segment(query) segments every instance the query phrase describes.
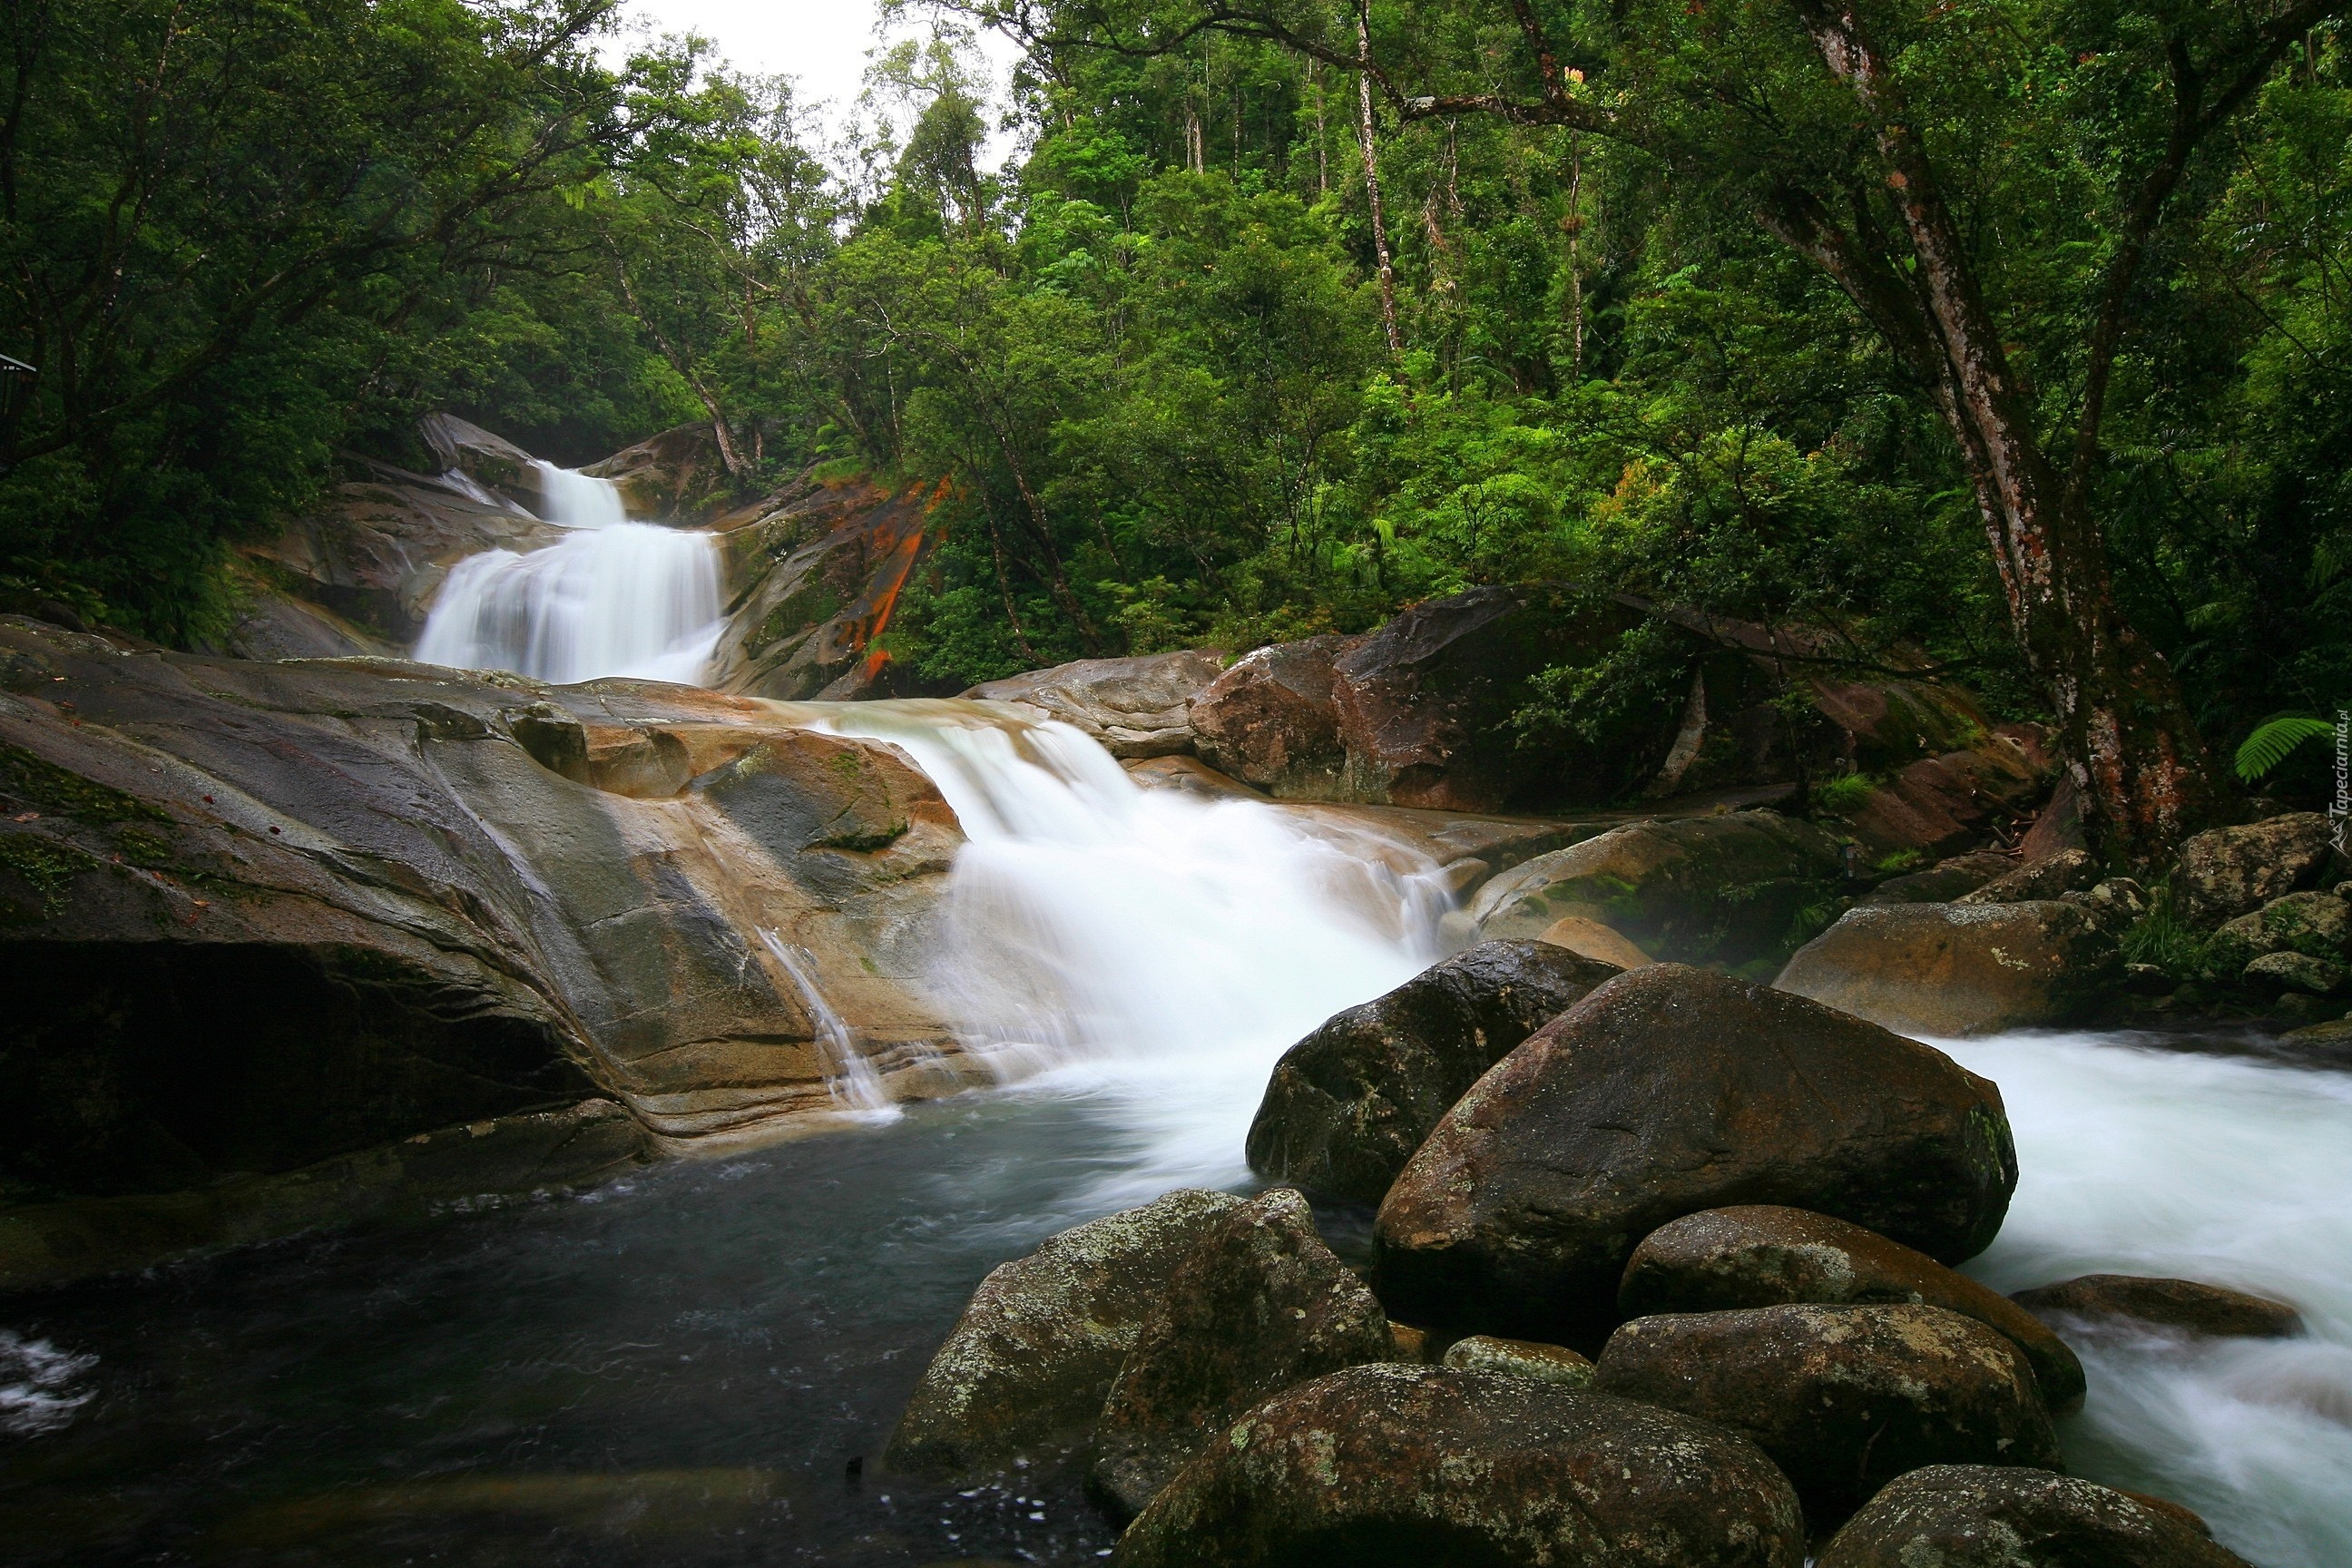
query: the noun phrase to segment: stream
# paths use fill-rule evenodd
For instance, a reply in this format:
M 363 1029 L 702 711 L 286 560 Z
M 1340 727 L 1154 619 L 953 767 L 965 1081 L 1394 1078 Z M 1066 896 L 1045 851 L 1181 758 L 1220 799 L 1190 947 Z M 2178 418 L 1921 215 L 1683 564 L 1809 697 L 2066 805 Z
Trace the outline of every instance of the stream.
M 1094 1563 L 1115 1539 L 1064 1469 L 965 1490 L 914 1486 L 877 1471 L 890 1423 L 981 1277 L 1055 1230 L 1187 1184 L 1248 1189 L 1242 1138 L 1276 1057 L 1333 1011 L 1391 988 L 1438 957 L 1445 897 L 1433 866 L 1270 806 L 1143 790 L 1079 732 L 960 702 L 828 705 L 810 721 L 902 744 L 953 805 L 970 837 L 955 868 L 932 986 L 1003 1088 L 886 1111 L 845 1093 L 842 1126 L 722 1160 L 673 1162 L 582 1195 L 456 1205 L 428 1221 L 287 1241 L 126 1279 L 0 1301 L 0 1563 L 712 1565 Z M 2352 1547 L 2352 1076 L 2262 1060 L 2234 1038 L 2037 1033 L 1945 1045 L 2005 1091 L 2023 1173 L 2005 1229 L 1968 1271 L 2004 1290 L 2097 1270 L 2179 1275 L 2282 1296 L 2303 1310 L 2311 1336 L 2284 1342 L 2196 1342 L 2110 1331 L 2078 1337 L 2091 1394 L 2060 1430 L 2076 1473 L 2184 1501 L 2262 1568 L 2341 1568 Z M 506 627 L 539 624 L 546 647 L 586 646 L 549 555 L 640 526 L 606 521 L 535 555 L 482 566 L 483 593 L 461 603 L 469 653 L 528 652 L 486 612 L 494 573 L 513 591 Z M 1334 1209 L 1321 1217 L 1342 1256 L 1364 1258 L 1370 1216 Z M 698 603 L 666 623 L 663 658 L 690 672 Z M 658 599 L 699 571 L 679 552 L 673 566 L 625 568 Z

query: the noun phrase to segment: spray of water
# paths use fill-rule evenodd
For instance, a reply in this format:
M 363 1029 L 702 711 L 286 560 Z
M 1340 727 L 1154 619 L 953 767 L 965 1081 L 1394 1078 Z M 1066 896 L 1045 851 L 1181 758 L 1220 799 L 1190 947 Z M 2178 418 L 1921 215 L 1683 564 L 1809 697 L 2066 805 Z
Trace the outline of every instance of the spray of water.
M 969 840 L 952 869 L 932 986 L 968 1045 L 1032 1091 L 1087 1094 L 1125 1130 L 1135 1153 L 1115 1195 L 1152 1196 L 1176 1184 L 1243 1180 L 1243 1137 L 1276 1058 L 1331 1014 L 1394 987 L 1437 957 L 1437 922 L 1449 902 L 1433 865 L 1388 846 L 1318 835 L 1290 816 L 1255 802 L 1204 803 L 1171 792 L 1139 790 L 1108 752 L 1075 729 L 990 704 L 941 701 L 843 704 L 823 721 L 837 731 L 891 741 L 908 752 L 954 807 Z
M 723 626 L 717 546 L 709 535 L 628 521 L 617 489 L 608 481 L 541 464 L 544 502 L 551 520 L 572 531 L 558 542 L 523 556 L 503 550 L 486 551 L 457 563 L 439 592 L 415 654 L 423 662 L 468 668 L 500 668 L 564 684 L 617 675 L 694 684 L 701 679 Z
M 1939 1044 L 1969 1068 L 2000 1083 L 2020 1148 L 2021 1183 L 2000 1240 L 1969 1269 L 2005 1291 L 2098 1271 L 2174 1276 L 2244 1289 L 2294 1303 L 2305 1316 L 2309 1337 L 2284 1341 L 2205 1340 L 2084 1324 L 2066 1325 L 2091 1379 L 2085 1408 L 2063 1431 L 2074 1468 L 2097 1479 L 2176 1499 L 2204 1513 L 2221 1540 L 2263 1568 L 2326 1568 L 2352 1562 L 2352 1077 L 2147 1048 L 2127 1037 L 2042 1036 Z

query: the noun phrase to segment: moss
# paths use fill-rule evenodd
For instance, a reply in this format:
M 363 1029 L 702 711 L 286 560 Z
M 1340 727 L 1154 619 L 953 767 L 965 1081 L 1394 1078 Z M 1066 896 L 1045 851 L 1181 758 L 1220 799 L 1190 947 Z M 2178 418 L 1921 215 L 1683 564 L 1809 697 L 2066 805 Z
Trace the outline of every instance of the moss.
M 816 840 L 814 847 L 861 852 L 872 852 L 887 847 L 908 831 L 909 824 L 902 819 L 877 830 L 852 831 Z
M 1915 847 L 1891 851 L 1874 863 L 1873 869 L 1880 875 L 1890 876 L 1900 874 L 1916 868 L 1924 858 L 1924 852 Z
M 22 923 L 59 914 L 64 906 L 64 891 L 74 877 L 96 865 L 90 857 L 79 849 L 25 833 L 0 837 L 0 868 L 14 874 L 41 898 L 42 908 L 37 914 L 12 904 L 0 904 L 0 923 Z
M 114 840 L 123 858 L 131 864 L 148 869 L 173 869 L 174 857 L 173 847 L 159 836 L 137 827 L 125 826 L 118 830 Z
M 22 748 L 0 745 L 0 790 L 31 803 L 43 810 L 91 825 L 140 820 L 169 824 L 174 820 L 163 809 L 55 765 Z

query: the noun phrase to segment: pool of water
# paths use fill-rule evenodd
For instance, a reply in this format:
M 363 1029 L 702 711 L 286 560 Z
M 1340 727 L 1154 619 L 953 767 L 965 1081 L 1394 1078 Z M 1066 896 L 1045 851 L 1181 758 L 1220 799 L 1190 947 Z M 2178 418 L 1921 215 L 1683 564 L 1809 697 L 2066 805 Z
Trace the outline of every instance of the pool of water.
M 889 1424 L 977 1280 L 1050 1232 L 1180 1182 L 1240 1185 L 1239 1139 L 1255 1086 L 1065 1074 L 1024 1089 L 917 1109 L 891 1124 L 813 1137 L 719 1163 L 673 1164 L 592 1194 L 256 1249 L 138 1279 L 0 1303 L 0 1562 L 24 1563 L 728 1565 L 1095 1562 L 1114 1539 L 1063 1473 L 966 1492 L 910 1486 L 877 1469 Z M 2184 1274 L 2287 1296 L 2314 1331 L 2302 1342 L 2191 1344 L 2147 1335 L 2082 1340 L 2093 1391 L 2063 1433 L 2076 1471 L 2187 1501 L 2263 1568 L 2334 1568 L 2352 1556 L 2352 1076 L 2156 1047 L 2129 1038 L 2041 1035 L 1951 1047 L 2005 1087 L 2025 1173 L 2003 1237 L 1970 1270 L 2006 1289 L 2095 1269 Z

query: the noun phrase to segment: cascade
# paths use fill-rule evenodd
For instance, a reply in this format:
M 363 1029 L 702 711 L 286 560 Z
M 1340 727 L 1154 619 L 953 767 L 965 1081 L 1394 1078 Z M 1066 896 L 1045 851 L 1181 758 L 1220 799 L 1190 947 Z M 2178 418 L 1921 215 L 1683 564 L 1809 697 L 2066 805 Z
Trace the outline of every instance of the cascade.
M 1452 902 L 1434 864 L 1384 839 L 1322 826 L 1256 801 L 1202 802 L 1173 791 L 1140 789 L 1103 748 L 1066 723 L 1032 721 L 999 705 L 955 700 L 811 706 L 812 720 L 833 731 L 888 741 L 904 749 L 940 788 L 968 836 L 951 871 L 930 984 L 968 1048 L 1034 1091 L 1087 1094 L 1123 1127 L 1136 1154 L 1118 1190 L 1154 1196 L 1173 1181 L 1240 1180 L 1244 1136 L 1272 1065 L 1283 1050 L 1336 1012 L 1391 990 L 1440 956 L 1439 920 Z
M 723 625 L 717 545 L 709 534 L 627 521 L 618 489 L 609 481 L 541 463 L 543 504 L 551 521 L 571 531 L 555 543 L 527 554 L 495 549 L 467 557 L 452 569 L 434 605 L 415 654 L 423 662 L 468 668 L 501 668 L 562 684 L 617 675 L 691 683 L 700 680 Z

